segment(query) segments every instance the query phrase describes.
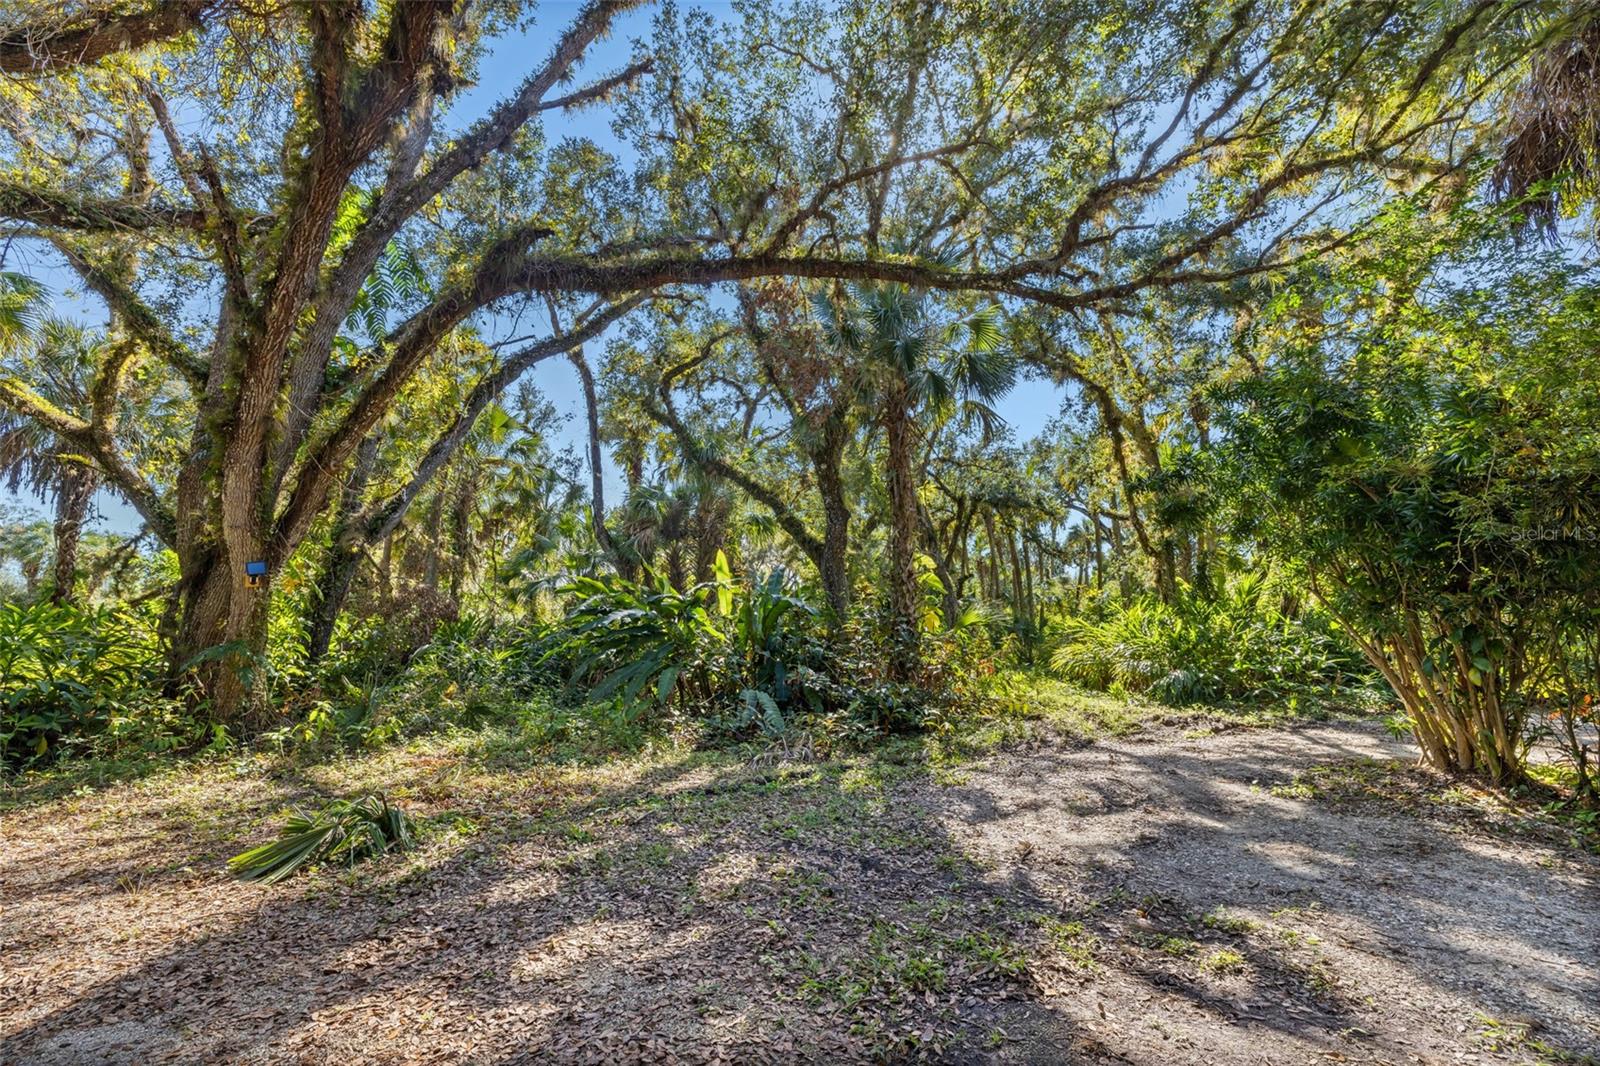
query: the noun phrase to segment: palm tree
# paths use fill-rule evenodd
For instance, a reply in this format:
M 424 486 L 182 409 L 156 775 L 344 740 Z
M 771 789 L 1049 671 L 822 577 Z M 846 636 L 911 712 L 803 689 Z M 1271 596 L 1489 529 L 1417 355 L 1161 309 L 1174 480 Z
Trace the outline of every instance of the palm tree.
M 1586 201 L 1593 204 L 1600 189 L 1600 2 L 1581 0 L 1574 5 L 1567 25 L 1534 54 L 1528 78 L 1512 99 L 1506 122 L 1506 141 L 1493 177 L 1496 190 L 1504 199 L 1523 200 L 1527 211 L 1526 226 L 1554 235 L 1562 210 Z
M 86 458 L 72 453 L 68 444 L 32 420 L 0 408 L 0 479 L 12 493 L 25 488 L 55 505 L 52 600 L 70 601 L 75 580 L 79 539 L 99 477 Z M 72 411 L 88 403 L 88 384 L 96 359 L 97 336 L 77 326 L 44 316 L 45 289 L 30 278 L 16 273 L 0 273 L 0 359 L 4 359 L 4 372 L 25 375 L 36 392 L 54 404 Z
M 827 343 L 840 357 L 858 362 L 885 437 L 887 483 L 890 500 L 889 587 L 890 619 L 895 651 L 891 666 L 895 677 L 908 680 L 920 666 L 921 593 L 916 562 L 922 464 L 917 461 L 918 422 L 925 417 L 946 418 L 956 413 L 991 427 L 1000 421 L 990 405 L 1013 386 L 1018 371 L 1014 355 L 1002 347 L 995 308 L 988 307 L 960 317 L 946 317 L 925 292 L 888 283 L 847 286 L 843 302 L 822 294 L 813 302 Z

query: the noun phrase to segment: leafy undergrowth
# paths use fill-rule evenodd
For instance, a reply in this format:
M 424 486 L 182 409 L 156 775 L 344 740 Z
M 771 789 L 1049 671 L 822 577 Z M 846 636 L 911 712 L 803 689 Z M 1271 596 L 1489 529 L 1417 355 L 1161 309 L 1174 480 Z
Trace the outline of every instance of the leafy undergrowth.
M 1529 782 L 1506 789 L 1492 788 L 1479 781 L 1441 774 L 1402 760 L 1350 760 L 1318 766 L 1296 775 L 1292 782 L 1272 787 L 1274 792 L 1295 798 L 1318 800 L 1337 805 L 1368 804 L 1432 819 L 1448 826 L 1467 827 L 1507 839 L 1533 840 L 1600 853 L 1600 811 L 1575 803 L 1570 782 L 1559 767 L 1546 763 L 1531 764 Z
M 703 749 L 705 738 L 692 729 L 647 729 L 620 708 L 600 702 L 566 707 L 545 696 L 483 715 L 473 727 L 459 726 L 421 737 L 386 741 L 370 749 L 329 747 L 319 740 L 296 743 L 284 733 L 254 747 L 218 743 L 189 754 L 145 754 L 123 758 L 76 757 L 8 776 L 0 786 L 0 811 L 151 777 L 157 789 L 165 779 L 199 773 L 258 773 L 287 778 L 305 773 L 337 777 L 345 766 L 360 764 L 383 765 L 386 752 L 442 752 L 467 757 L 491 771 L 560 770 L 679 758 L 735 764 L 875 756 L 896 763 L 952 764 L 1011 746 L 1062 742 L 1077 744 L 1125 736 L 1153 727 L 1183 727 L 1191 737 L 1245 727 L 1272 727 L 1298 721 L 1322 721 L 1339 712 L 1325 705 L 1293 701 L 1218 707 L 1171 707 L 1145 698 L 1088 692 L 1041 673 L 1010 671 L 989 679 L 976 710 L 939 721 L 925 732 L 886 739 L 866 750 L 842 746 L 824 730 L 812 729 L 803 721 L 782 738 Z

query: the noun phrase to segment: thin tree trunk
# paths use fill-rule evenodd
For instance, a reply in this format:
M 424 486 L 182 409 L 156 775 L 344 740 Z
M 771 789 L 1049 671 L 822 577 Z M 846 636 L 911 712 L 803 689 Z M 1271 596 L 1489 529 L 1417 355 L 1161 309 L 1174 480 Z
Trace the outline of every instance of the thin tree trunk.
M 358 450 L 356 461 L 342 491 L 332 536 L 332 545 L 319 585 L 319 593 L 310 621 L 306 657 L 308 665 L 316 665 L 327 654 L 336 623 L 360 565 L 363 545 L 353 526 L 361 509 L 362 498 L 376 462 L 378 449 L 376 436 L 369 436 Z
M 850 590 L 847 564 L 849 539 L 850 510 L 846 501 L 842 473 L 842 454 L 848 437 L 842 418 L 830 418 L 823 431 L 821 440 L 811 456 L 824 514 L 824 534 L 819 568 L 820 576 L 829 605 L 836 619 L 842 621 L 847 615 L 850 599 Z
M 910 680 L 920 666 L 920 592 L 917 581 L 915 554 L 918 506 L 914 452 L 914 430 L 909 413 L 909 398 L 903 383 L 897 383 L 888 399 L 885 421 L 888 461 L 888 484 L 890 503 L 889 583 L 892 642 L 891 671 L 898 680 Z
M 58 498 L 54 528 L 54 578 L 51 599 L 58 604 L 74 602 L 78 551 L 82 528 L 97 482 L 93 473 L 85 469 L 73 468 L 67 472 Z
M 1031 551 L 1026 536 L 1019 531 L 1020 549 L 1024 575 L 1024 592 L 1031 625 L 1037 613 L 1035 596 L 1034 573 L 1036 553 Z
M 1104 540 L 1103 531 L 1098 511 L 1093 511 L 1090 516 L 1093 529 L 1093 558 L 1095 582 L 1095 588 L 1104 589 Z
M 436 491 L 430 507 L 426 524 L 427 550 L 423 580 L 430 592 L 437 592 L 440 566 L 444 496 L 445 486 L 441 484 Z
M 953 629 L 959 616 L 960 590 L 951 568 L 949 558 L 939 539 L 937 531 L 925 509 L 918 505 L 920 529 L 927 546 L 927 553 L 933 563 L 935 574 L 943 590 L 941 610 L 943 628 Z
M 983 521 L 988 548 L 985 596 L 991 601 L 1001 600 L 999 568 L 999 547 L 992 510 L 985 508 L 983 515 Z
M 464 468 L 461 473 L 452 506 L 450 530 L 451 556 L 447 577 L 447 591 L 453 610 L 459 610 L 461 594 L 466 572 L 472 559 L 473 545 L 471 534 L 471 519 L 476 497 L 477 479 L 473 472 Z
M 379 586 L 379 602 L 383 610 L 387 612 L 393 609 L 393 548 L 394 538 L 392 533 L 383 539 L 378 568 Z
M 597 393 L 593 374 L 582 348 L 578 347 L 567 352 L 569 360 L 578 372 L 585 404 L 588 454 L 591 478 L 591 524 L 597 547 L 606 555 L 623 578 L 632 580 L 638 573 L 633 559 L 624 556 L 614 541 L 606 524 L 603 479 L 603 457 L 601 448 Z
M 960 575 L 959 580 L 963 585 L 969 580 L 971 572 L 971 565 L 969 548 L 971 539 L 970 520 L 971 516 L 969 511 L 967 524 L 962 527 L 960 534 Z
M 1006 547 L 1010 555 L 1013 615 L 1014 621 L 1019 623 L 1028 616 L 1026 602 L 1024 596 L 1022 567 L 1020 562 L 1015 531 L 1008 528 L 1005 537 Z

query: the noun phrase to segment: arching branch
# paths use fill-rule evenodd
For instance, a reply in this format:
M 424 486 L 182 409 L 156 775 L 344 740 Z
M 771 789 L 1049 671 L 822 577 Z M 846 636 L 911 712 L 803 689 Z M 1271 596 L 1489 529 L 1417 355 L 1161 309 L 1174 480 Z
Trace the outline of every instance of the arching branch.
M 118 5 L 97 6 L 53 22 L 40 21 L 16 28 L 0 36 L 0 74 L 44 74 L 94 62 L 111 55 L 175 37 L 202 28 L 206 17 L 221 6 L 219 0 L 152 0 L 144 8 L 130 12 L 120 10 Z

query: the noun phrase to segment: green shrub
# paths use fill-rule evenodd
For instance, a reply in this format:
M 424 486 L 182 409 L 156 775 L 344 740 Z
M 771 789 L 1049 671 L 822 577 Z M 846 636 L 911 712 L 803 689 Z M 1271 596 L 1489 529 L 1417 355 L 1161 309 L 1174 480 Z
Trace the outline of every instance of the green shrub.
M 820 651 L 795 620 L 815 618 L 815 609 L 790 589 L 791 578 L 780 569 L 750 583 L 736 580 L 719 552 L 715 579 L 680 592 L 661 576 L 640 584 L 615 578 L 577 578 L 562 590 L 579 599 L 545 642 L 538 662 L 563 661 L 568 664 L 568 691 L 584 688 L 589 701 L 615 701 L 628 710 L 656 708 L 699 720 L 719 731 L 776 735 L 784 731 L 797 704 L 792 678 Z
M 475 727 L 491 720 L 514 720 L 522 703 L 543 693 L 548 684 L 528 676 L 522 667 L 529 635 L 516 626 L 498 626 L 483 617 L 468 616 L 438 624 L 429 641 L 400 655 L 384 653 L 376 636 L 346 644 L 343 654 L 325 661 L 315 684 L 288 694 L 282 706 L 288 724 L 265 737 L 271 743 L 318 749 L 380 744 L 393 739 L 462 726 Z
M 86 609 L 43 602 L 26 605 L 0 602 L 0 742 L 6 767 L 14 769 L 42 765 L 69 751 L 101 747 L 178 748 L 199 739 L 200 728 L 159 692 L 163 664 L 144 619 L 125 609 Z
M 1600 399 L 1592 383 L 1600 373 L 1600 274 L 1557 254 L 1506 248 L 1493 217 L 1469 221 L 1473 240 L 1422 279 L 1403 258 L 1363 260 L 1349 277 L 1329 279 L 1304 297 L 1342 325 L 1335 331 L 1303 328 L 1287 306 L 1274 313 L 1289 326 L 1287 337 L 1273 336 L 1273 365 L 1217 397 L 1225 444 L 1216 451 L 1215 492 L 1228 504 L 1237 537 L 1259 544 L 1263 555 L 1307 574 L 1315 597 L 1342 625 L 1400 700 L 1425 761 L 1438 770 L 1479 773 L 1502 785 L 1523 777 L 1526 752 L 1551 714 L 1575 768 L 1583 769 L 1579 710 L 1600 688 L 1600 658 L 1594 654 L 1600 603 L 1594 576 L 1600 568 Z M 1418 297 L 1391 304 L 1397 281 Z
M 1324 620 L 1313 614 L 1289 617 L 1268 602 L 1262 578 L 1247 574 L 1215 598 L 1206 598 L 1187 588 L 1170 604 L 1151 598 L 1112 606 L 1102 620 L 1073 619 L 1066 622 L 1064 640 L 1052 656 L 1052 667 L 1065 678 L 1092 690 L 1146 694 L 1171 704 L 1233 700 L 1270 701 L 1318 688 L 1329 688 L 1360 672 L 1358 657 L 1340 642 Z

